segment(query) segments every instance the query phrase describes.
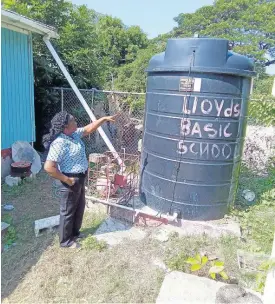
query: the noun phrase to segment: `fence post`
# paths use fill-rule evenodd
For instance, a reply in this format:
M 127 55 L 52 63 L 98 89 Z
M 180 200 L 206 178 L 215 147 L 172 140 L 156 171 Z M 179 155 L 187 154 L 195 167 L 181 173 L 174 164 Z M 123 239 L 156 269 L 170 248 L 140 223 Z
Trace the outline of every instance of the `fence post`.
M 64 109 L 64 101 L 63 92 L 63 88 L 61 88 L 61 109 L 62 113 Z
M 92 88 L 92 97 L 91 106 L 91 110 L 94 111 L 93 107 L 94 103 L 94 88 Z M 89 140 L 91 140 L 91 134 L 89 134 Z M 91 117 L 90 119 L 90 123 L 92 123 Z

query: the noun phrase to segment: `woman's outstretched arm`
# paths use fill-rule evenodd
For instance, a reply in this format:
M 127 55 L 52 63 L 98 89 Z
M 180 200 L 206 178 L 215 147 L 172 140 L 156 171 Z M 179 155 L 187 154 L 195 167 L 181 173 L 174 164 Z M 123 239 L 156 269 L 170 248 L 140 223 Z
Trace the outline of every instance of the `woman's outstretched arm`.
M 98 129 L 103 123 L 108 122 L 115 122 L 115 120 L 118 114 L 111 116 L 106 116 L 99 119 L 92 123 L 87 125 L 84 127 L 84 131 L 82 136 L 86 136 L 92 133 Z

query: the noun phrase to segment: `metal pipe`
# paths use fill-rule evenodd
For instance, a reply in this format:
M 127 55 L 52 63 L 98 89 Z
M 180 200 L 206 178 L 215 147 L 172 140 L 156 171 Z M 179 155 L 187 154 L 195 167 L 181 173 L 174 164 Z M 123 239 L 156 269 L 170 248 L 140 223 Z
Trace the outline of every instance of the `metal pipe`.
M 172 216 L 166 216 L 161 214 L 157 214 L 155 215 L 151 213 L 149 213 L 139 209 L 136 209 L 128 207 L 107 201 L 99 199 L 95 197 L 86 195 L 86 199 L 89 200 L 93 201 L 96 203 L 100 203 L 104 205 L 111 206 L 119 208 L 133 212 L 135 214 L 135 218 L 138 214 L 142 214 L 157 218 L 166 220 L 169 222 L 174 222 L 176 219 L 178 214 L 175 214 Z M 174 216 L 176 215 L 176 217 Z
M 43 39 L 49 50 L 57 63 L 65 77 L 83 106 L 90 118 L 93 122 L 97 120 L 97 119 L 90 108 L 71 77 L 61 60 L 52 45 L 50 41 L 48 36 L 47 35 L 43 37 Z M 116 159 L 117 159 L 119 165 L 123 165 L 123 163 L 114 147 L 113 146 L 109 139 L 106 135 L 102 127 L 100 127 L 97 129 L 104 141 L 108 148 L 112 153 L 115 158 Z
M 87 91 L 92 91 L 94 90 L 95 92 L 110 93 L 118 94 L 131 95 L 146 95 L 146 93 L 140 92 L 128 92 L 112 90 L 101 90 L 94 88 L 90 89 L 79 89 L 80 91 L 84 91 L 89 92 Z M 63 90 L 70 90 L 70 88 L 68 88 L 62 87 Z M 52 87 L 52 89 L 59 89 L 60 91 L 60 87 Z

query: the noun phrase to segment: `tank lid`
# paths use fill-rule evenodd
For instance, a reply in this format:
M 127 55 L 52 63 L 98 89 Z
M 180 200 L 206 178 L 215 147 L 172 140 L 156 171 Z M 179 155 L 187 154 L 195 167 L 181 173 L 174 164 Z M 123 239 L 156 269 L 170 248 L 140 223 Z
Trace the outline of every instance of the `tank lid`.
M 168 39 L 166 51 L 156 55 L 151 58 L 147 71 L 148 72 L 168 71 L 166 72 L 186 71 L 211 73 L 230 74 L 242 76 L 255 76 L 254 65 L 253 61 L 247 57 L 233 52 L 229 50 L 229 41 L 225 39 L 213 38 L 178 38 L 176 39 Z

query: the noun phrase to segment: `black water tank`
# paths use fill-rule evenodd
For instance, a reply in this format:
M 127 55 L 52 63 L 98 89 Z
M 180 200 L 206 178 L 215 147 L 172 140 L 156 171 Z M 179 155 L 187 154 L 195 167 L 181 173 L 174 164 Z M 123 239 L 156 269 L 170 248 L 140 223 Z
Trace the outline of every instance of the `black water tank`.
M 252 61 L 246 57 L 229 51 L 229 42 L 224 39 L 196 38 L 188 39 L 169 39 L 165 52 L 154 56 L 150 61 L 148 71 L 146 101 L 146 110 L 144 122 L 144 135 L 142 149 L 142 164 L 140 190 L 141 201 L 159 212 L 170 213 L 179 212 L 182 218 L 192 220 L 212 220 L 222 218 L 227 211 L 235 196 L 245 131 L 248 100 L 251 87 L 251 80 L 255 73 Z

